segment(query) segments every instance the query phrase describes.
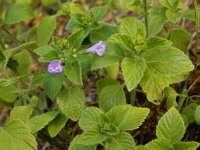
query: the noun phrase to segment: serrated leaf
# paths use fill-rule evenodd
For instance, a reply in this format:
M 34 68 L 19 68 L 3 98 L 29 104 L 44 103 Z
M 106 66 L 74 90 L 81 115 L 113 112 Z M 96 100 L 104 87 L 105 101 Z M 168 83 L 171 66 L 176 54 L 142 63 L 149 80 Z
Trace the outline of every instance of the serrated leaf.
M 0 91 L 1 95 L 0 93 L 0 99 L 8 103 L 13 103 L 16 99 L 19 91 L 18 90 L 14 85 L 7 85 L 9 86 L 1 87 L 0 86 Z
M 74 61 L 70 63 L 69 63 L 66 61 L 64 68 L 64 72 L 68 79 L 75 84 L 79 84 L 82 85 L 82 72 L 80 64 L 76 59 L 75 61 Z
M 173 32 L 170 33 L 170 37 L 169 39 L 173 42 L 173 46 L 185 52 L 186 50 L 187 52 L 187 48 L 190 42 L 190 37 L 188 33 L 185 29 L 178 28 L 171 31 Z
M 92 21 L 95 22 L 99 21 L 107 12 L 107 8 L 104 6 L 94 6 L 96 7 L 92 7 L 90 11 L 90 13 L 92 17 Z
M 123 10 L 129 10 L 131 6 L 135 3 L 136 0 L 120 0 L 121 8 L 122 6 Z
M 49 135 L 52 137 L 55 137 L 61 130 L 65 125 L 68 120 L 68 118 L 66 118 L 66 116 L 60 113 L 60 114 L 57 115 L 56 118 L 49 123 L 48 128 Z
M 136 150 L 135 143 L 131 135 L 125 132 L 121 132 L 121 133 L 115 136 L 108 140 L 108 141 L 105 146 L 106 150 L 114 150 L 112 149 L 117 150 Z
M 123 58 L 116 56 L 105 56 L 101 57 L 97 57 L 93 60 L 91 68 L 91 70 L 95 70 L 104 68 L 114 64 L 117 62 L 118 62 Z
M 162 139 L 170 142 L 170 144 L 173 144 L 180 141 L 182 138 L 185 132 L 185 129 L 184 122 L 178 111 L 173 107 L 160 119 L 156 128 L 156 134 L 159 139 Z
M 150 49 L 158 47 L 162 47 L 171 46 L 173 43 L 170 41 L 166 39 L 159 37 L 151 37 L 147 39 L 146 42 L 147 48 Z
M 33 18 L 34 18 L 34 13 L 31 7 L 29 6 L 31 5 L 25 4 L 18 4 L 20 3 L 16 4 L 18 3 L 14 4 L 7 8 L 5 15 L 5 24 L 13 24 L 18 23 L 22 21 L 29 20 Z
M 106 112 L 112 108 L 119 105 L 125 105 L 126 103 L 125 95 L 123 90 L 122 86 L 118 85 L 111 85 L 106 87 L 104 87 L 99 96 L 99 107 L 105 112 Z
M 146 31 L 144 25 L 138 20 L 132 17 L 128 17 L 124 19 L 121 23 L 119 27 L 119 33 L 123 35 L 128 35 L 126 36 L 135 37 L 139 32 L 143 37 L 143 39 L 146 35 Z
M 79 89 L 69 89 L 61 91 L 57 97 L 57 101 L 59 109 L 63 112 L 66 116 L 67 117 L 74 121 L 77 121 L 79 118 L 81 114 L 81 113 L 84 109 L 85 97 L 83 91 Z
M 173 145 L 174 150 L 196 150 L 200 145 L 200 143 L 196 142 L 192 142 L 194 141 L 190 142 L 179 142 Z
M 45 113 L 38 115 L 37 115 L 33 117 L 29 120 L 28 120 L 26 124 L 28 125 L 31 131 L 31 133 L 34 133 L 40 130 L 46 126 L 50 122 L 58 115 L 58 112 L 56 111 L 53 111 Z
M 47 44 L 51 37 L 54 32 L 54 31 L 56 27 L 56 17 L 54 16 L 46 16 L 48 17 L 44 17 L 41 21 L 38 26 L 37 33 L 38 40 L 37 38 L 37 40 L 39 45 L 42 46 L 46 44 Z
M 31 106 L 15 106 L 11 112 L 10 115 L 8 122 L 10 122 L 14 120 L 18 119 L 24 122 L 25 124 L 26 120 L 27 122 L 32 113 L 33 109 Z
M 139 83 L 141 80 L 144 74 L 146 68 L 146 64 L 144 60 L 145 59 L 139 58 L 132 59 L 130 58 L 126 58 L 122 61 L 122 65 L 121 63 L 124 78 L 126 85 L 129 91 L 133 90 Z
M 176 74 L 184 74 L 190 72 L 188 71 L 192 71 L 194 67 L 192 63 L 186 55 L 181 51 L 180 50 L 173 47 L 157 47 L 152 49 L 151 49 L 144 52 L 143 55 L 144 58 L 147 64 L 147 67 L 156 74 L 160 76 L 173 76 Z
M 170 144 L 167 140 L 158 139 L 154 139 L 156 140 L 153 140 L 146 144 L 145 147 L 147 150 L 169 150 L 171 145 Z
M 196 107 L 195 114 L 195 119 L 198 125 L 200 125 L 200 105 Z
M 62 87 L 63 79 L 63 75 L 61 74 L 51 75 L 53 74 L 47 73 L 44 76 L 43 84 L 44 88 L 44 89 L 46 93 L 52 100 L 55 99 L 56 96 L 60 91 Z
M 0 128 L 0 149 L 11 150 L 17 149 L 26 150 L 36 150 L 37 148 L 37 143 L 34 136 L 30 133 L 30 131 L 26 125 L 21 121 L 19 120 L 13 120 L 9 122 L 4 128 Z
M 177 101 L 176 103 L 176 99 L 178 95 L 178 94 L 173 88 L 169 87 L 168 87 L 164 89 L 164 91 L 167 97 L 167 109 L 169 109 L 174 106 L 174 107 L 178 106 Z
M 94 145 L 84 145 L 79 143 L 79 139 L 80 135 L 77 135 L 70 144 L 69 149 L 70 150 L 96 150 L 96 147 L 98 146 Z
M 115 85 L 119 85 L 119 82 L 116 80 L 112 79 L 108 77 L 107 78 L 101 79 L 96 82 L 96 89 L 98 96 L 104 87 L 105 89 L 106 86 Z
M 89 130 L 93 128 L 95 129 L 97 127 L 103 127 L 103 126 L 105 122 L 104 117 L 105 115 L 103 111 L 97 108 L 93 107 L 90 107 L 88 108 L 83 111 L 79 120 L 79 125 L 81 129 L 85 131 Z
M 120 105 L 116 107 L 115 107 L 108 111 L 107 115 L 108 115 L 113 123 L 121 130 L 130 130 L 137 129 L 142 123 L 145 119 L 149 113 L 149 109 L 147 108 L 142 108 L 134 107 L 130 105 Z

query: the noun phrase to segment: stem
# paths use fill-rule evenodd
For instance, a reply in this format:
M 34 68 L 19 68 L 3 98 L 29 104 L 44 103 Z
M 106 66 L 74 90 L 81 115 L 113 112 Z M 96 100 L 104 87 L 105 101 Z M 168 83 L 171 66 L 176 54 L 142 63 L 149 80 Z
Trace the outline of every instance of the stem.
M 13 34 L 12 36 L 12 32 L 11 34 L 3 25 L 1 28 L 8 36 L 10 36 L 11 39 L 19 44 L 20 44 L 20 42 Z
M 144 6 L 144 11 L 145 15 L 144 13 L 145 21 L 146 35 L 147 39 L 148 37 L 148 7 L 147 0 L 143 0 Z

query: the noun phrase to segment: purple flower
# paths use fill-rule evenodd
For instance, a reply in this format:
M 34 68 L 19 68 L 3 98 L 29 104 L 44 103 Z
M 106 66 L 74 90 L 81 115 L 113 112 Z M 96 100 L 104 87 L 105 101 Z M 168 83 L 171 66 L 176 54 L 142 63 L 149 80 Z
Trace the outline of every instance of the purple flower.
M 95 53 L 100 56 L 103 56 L 106 50 L 106 45 L 102 42 L 104 41 L 99 41 L 99 42 L 87 49 L 86 48 L 86 52 L 93 53 Z
M 62 72 L 63 70 L 61 65 L 61 61 L 59 60 L 54 60 L 50 62 L 48 66 L 48 72 L 52 74 L 57 74 Z

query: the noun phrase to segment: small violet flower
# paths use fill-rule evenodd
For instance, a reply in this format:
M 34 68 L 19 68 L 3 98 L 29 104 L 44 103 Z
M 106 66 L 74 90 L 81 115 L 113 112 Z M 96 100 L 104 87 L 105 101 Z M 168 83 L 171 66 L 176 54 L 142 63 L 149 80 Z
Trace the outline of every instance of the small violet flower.
M 59 60 L 54 60 L 50 62 L 48 66 L 48 72 L 52 74 L 57 74 L 62 72 L 63 70 L 61 65 L 61 61 Z
M 99 41 L 99 42 L 87 49 L 86 48 L 86 52 L 93 53 L 95 53 L 100 56 L 103 56 L 106 50 L 106 45 L 102 42 L 104 41 Z

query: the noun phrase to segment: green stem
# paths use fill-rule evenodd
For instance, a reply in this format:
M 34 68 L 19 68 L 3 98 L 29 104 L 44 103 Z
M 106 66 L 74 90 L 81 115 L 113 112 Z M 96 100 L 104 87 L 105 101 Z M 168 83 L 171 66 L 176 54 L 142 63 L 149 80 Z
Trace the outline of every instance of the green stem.
M 145 21 L 146 35 L 147 39 L 148 37 L 148 31 L 149 33 L 148 28 L 148 7 L 147 0 L 143 0 L 144 6 L 144 11 L 145 15 L 144 13 Z
M 1 28 L 8 36 L 10 36 L 11 39 L 19 44 L 20 44 L 20 42 L 13 34 L 12 36 L 12 32 L 11 34 L 3 25 Z

